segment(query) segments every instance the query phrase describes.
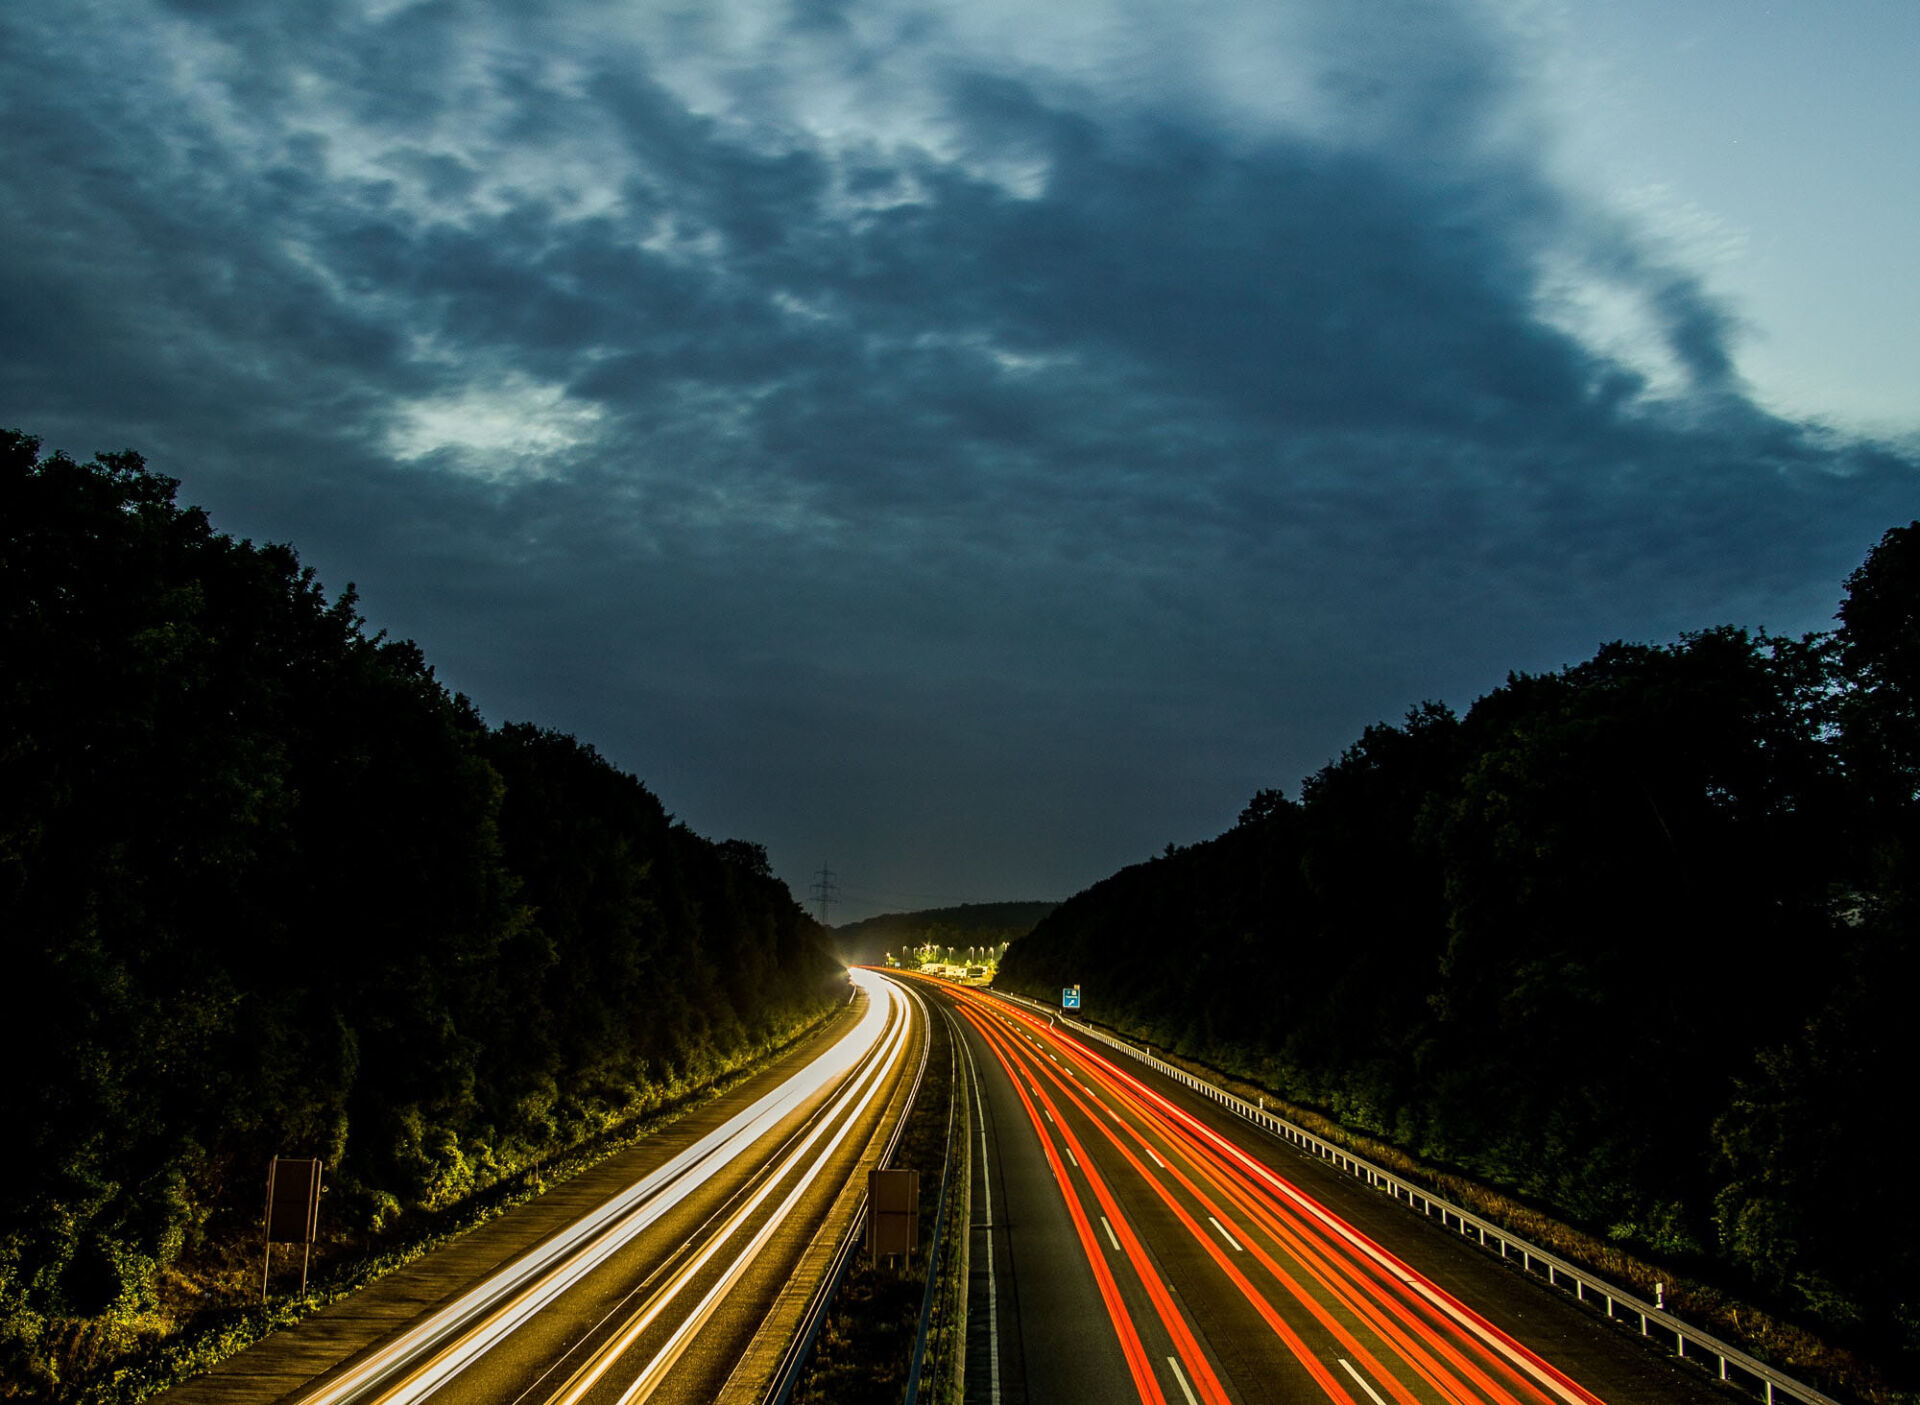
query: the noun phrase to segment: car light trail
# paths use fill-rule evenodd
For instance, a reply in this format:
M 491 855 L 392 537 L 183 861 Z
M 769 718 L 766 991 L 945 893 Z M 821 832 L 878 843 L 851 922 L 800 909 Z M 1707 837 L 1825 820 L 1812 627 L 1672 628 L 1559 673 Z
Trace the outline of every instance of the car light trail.
M 1297 1301 L 1307 1308 L 1342 1344 L 1376 1371 L 1405 1405 L 1412 1405 L 1413 1399 L 1364 1347 L 1269 1257 L 1261 1253 L 1260 1260 Z M 1451 1405 L 1478 1405 L 1468 1385 L 1435 1362 L 1431 1354 L 1404 1332 L 1383 1333 L 1415 1370 Z M 1351 1400 L 1332 1381 L 1293 1330 L 1281 1321 L 1271 1306 L 1237 1270 L 1221 1258 L 1221 1267 L 1281 1336 L 1301 1362 L 1336 1400 Z M 1416 1334 L 1487 1397 L 1500 1405 L 1516 1405 L 1511 1396 L 1444 1338 L 1433 1333 L 1426 1324 L 1400 1314 Z M 1137 1104 L 1134 1109 L 1195 1159 L 1195 1170 L 1218 1186 L 1236 1179 L 1233 1167 L 1208 1156 L 1206 1147 L 1176 1127 L 1155 1118 L 1155 1109 Z M 1211 1200 L 1185 1175 L 1175 1172 L 1177 1179 L 1208 1208 L 1220 1213 Z M 1369 1312 L 1367 1302 L 1347 1296 L 1341 1300 L 1378 1328 L 1377 1316 Z M 1544 1402 L 1545 1397 L 1521 1381 L 1526 1393 Z M 1176 1212 L 1198 1238 L 1199 1232 L 1176 1207 Z M 1389 1297 L 1383 1305 L 1398 1312 L 1398 1304 Z M 1299 1245 L 1289 1241 L 1285 1247 L 1297 1253 Z
M 379 1395 L 384 1405 L 412 1405 L 441 1388 L 750 1149 L 791 1112 L 866 1062 L 870 1070 L 886 1062 L 903 1033 L 906 1005 L 896 988 L 870 972 L 854 971 L 850 979 L 869 995 L 869 1006 L 852 1030 L 793 1076 L 612 1199 L 386 1345 L 321 1390 L 302 1398 L 302 1405 L 342 1405 Z
M 650 1396 L 700 1328 L 709 1318 L 823 1170 L 831 1153 L 844 1141 L 884 1084 L 884 1076 L 903 1058 L 908 1045 L 906 1020 L 895 1021 L 886 1047 L 817 1120 L 813 1130 L 788 1152 L 759 1188 L 693 1258 L 681 1266 L 614 1338 L 604 1345 L 550 1401 L 548 1405 L 577 1405 L 661 1316 L 680 1293 L 772 1195 L 793 1169 L 802 1171 L 786 1197 L 736 1255 L 731 1264 L 619 1398 L 618 1405 L 631 1405 Z M 833 1138 L 817 1156 L 808 1153 L 833 1128 Z M 901 999 L 890 983 L 886 988 L 890 1001 Z
M 1429 1281 L 1247 1153 L 1143 1083 L 1068 1036 L 1059 1036 L 1108 1079 L 1110 1086 L 1187 1147 L 1223 1170 L 1239 1169 L 1269 1195 L 1316 1226 L 1330 1244 L 1336 1242 L 1354 1253 L 1377 1280 L 1394 1285 L 1434 1316 L 1445 1319 L 1491 1357 L 1531 1395 L 1555 1397 L 1566 1405 L 1601 1405 L 1596 1396 Z
M 1051 1113 L 1051 1100 L 1041 1095 L 1068 1155 L 1087 1180 L 1123 1250 L 1181 1357 L 1186 1360 L 1206 1405 L 1228 1405 L 1228 1397 L 1182 1313 L 1174 1303 L 1162 1276 L 1154 1267 L 1104 1179 L 1097 1172 L 1071 1128 Z M 1009 1055 L 1020 1056 L 1010 1044 L 1004 1051 L 997 1046 L 995 1035 L 976 1019 L 976 1027 L 1004 1061 Z M 1070 1090 L 1069 1096 L 1077 1101 L 1081 1095 L 1074 1082 L 1051 1070 L 1043 1070 L 1046 1077 Z M 1105 1260 L 1091 1240 L 1090 1229 L 1082 1242 L 1091 1246 L 1089 1258 L 1099 1272 L 1105 1270 Z M 1063 1180 L 1063 1191 L 1077 1204 L 1071 1185 Z M 1160 1393 L 1157 1378 L 1150 1377 L 1155 1394 Z
M 1452 1297 L 1216 1131 L 1060 1029 L 1042 1030 L 1038 1020 L 964 990 L 956 998 L 1006 1069 L 1044 1142 L 1048 1139 L 1024 1090 L 1029 1087 L 1124 1237 L 1131 1235 L 1066 1115 L 1075 1108 L 1168 1209 L 1335 1405 L 1356 1405 L 1335 1365 L 1376 1405 L 1424 1405 L 1418 1384 L 1449 1405 L 1600 1405 L 1599 1398 Z M 1319 1355 L 1224 1249 L 1221 1239 L 1271 1277 L 1293 1311 L 1307 1313 L 1343 1354 Z M 1150 1296 L 1156 1296 L 1157 1275 L 1141 1273 Z M 1398 1359 L 1406 1378 L 1389 1369 L 1383 1358 Z M 1166 1145 L 1168 1161 L 1150 1145 L 1150 1136 Z M 1275 1254 L 1293 1260 L 1301 1272 L 1291 1272 Z M 1034 1037 L 1043 1032 L 1056 1044 L 1051 1050 Z M 1059 1094 L 1059 1103 L 1041 1089 L 1042 1082 Z M 1062 1195 L 1073 1191 L 1062 1176 Z M 1150 1170 L 1135 1148 L 1162 1174 Z
M 1325 1263 L 1305 1240 L 1288 1234 L 1279 1221 L 1237 1188 L 1242 1180 L 1228 1167 L 1217 1167 L 1216 1187 L 1278 1240 L 1336 1300 L 1387 1338 L 1443 1398 L 1458 1405 L 1468 1405 L 1468 1400 L 1418 1343 L 1382 1319 L 1365 1296 L 1343 1292 L 1340 1281 L 1321 1270 Z M 1249 1236 L 1255 1258 L 1344 1346 L 1383 1378 L 1402 1405 L 1416 1405 L 1415 1399 L 1349 1331 Z M 1319 1373 L 1318 1363 L 1311 1361 L 1306 1348 L 1232 1265 L 1221 1259 L 1219 1264 L 1311 1372 Z M 1232 1217 L 1183 1172 L 1173 1171 L 1175 1180 L 1190 1193 L 1224 1236 L 1221 1219 L 1240 1227 Z M 1489 1388 L 1495 1399 L 1503 1398 L 1478 1370 L 1442 1342 L 1441 1350 L 1470 1377 Z M 1149 1183 L 1198 1238 L 1183 1210 L 1171 1200 L 1164 1187 L 1135 1164 Z M 1141 1133 L 1127 1126 L 1129 1134 L 1162 1169 L 1166 1169 Z M 1337 1276 L 1342 1264 L 1335 1257 L 1330 1272 Z M 1150 1110 L 1134 1107 L 1137 1113 L 1150 1120 Z M 1203 1177 L 1209 1172 L 1196 1162 Z M 1209 1254 L 1220 1259 L 1209 1244 Z
M 1116 1280 L 1093 1239 L 1085 1208 L 1067 1176 L 1053 1142 L 1044 1129 L 1040 1116 L 1021 1082 L 1015 1078 L 998 1038 L 989 1035 L 988 1045 L 1009 1075 L 1013 1087 L 1040 1140 L 1042 1149 L 1061 1191 L 1072 1222 L 1093 1272 L 1103 1304 L 1119 1338 L 1123 1356 L 1141 1400 L 1148 1405 L 1169 1405 L 1150 1366 L 1143 1344 L 1121 1297 Z M 963 1012 L 973 1019 L 973 1010 L 963 1008 Z
M 1351 1401 L 1297 1334 L 1282 1318 L 1269 1300 L 1209 1241 L 1192 1217 L 1159 1180 L 1148 1173 L 1109 1129 L 1097 1123 L 1105 1136 L 1207 1252 L 1303 1366 L 1335 1401 L 1351 1405 Z M 1353 1336 L 1256 1244 L 1253 1255 L 1345 1346 L 1391 1381 L 1391 1377 Z M 1213 1227 L 1238 1252 L 1246 1252 L 1219 1219 L 1226 1213 L 1181 1171 L 1170 1173 L 1199 1203 Z M 1144 1134 L 1123 1123 L 1130 1136 L 1152 1156 Z M 1412 1396 L 1402 1389 L 1398 1391 L 1403 1405 L 1417 1405 Z M 1453 1397 L 1436 1380 L 1435 1384 L 1450 1401 Z M 1155 1155 L 1155 1164 L 1167 1169 Z
M 1105 1125 L 1094 1118 L 1094 1124 L 1141 1177 L 1152 1186 L 1184 1226 L 1231 1279 L 1303 1367 L 1337 1405 L 1356 1405 L 1345 1391 L 1306 1346 L 1300 1337 L 1197 1225 L 1192 1218 L 1140 1164 Z M 1143 1252 L 1137 1262 L 1143 1278 L 1165 1320 L 1172 1311 L 1170 1299 L 1164 1309 L 1160 1301 L 1168 1296 L 1157 1272 L 1146 1265 Z M 1199 1361 L 1195 1375 L 1210 1403 L 1214 1397 L 1208 1385 L 1224 1400 L 1225 1394 L 1195 1343 L 1189 1361 Z M 1068 1097 L 1078 1103 L 1082 1099 L 1079 1090 L 1064 1079 L 1056 1079 Z M 1169 1321 L 1169 1329 L 1178 1344 L 1186 1330 L 1182 1320 L 1178 1332 Z

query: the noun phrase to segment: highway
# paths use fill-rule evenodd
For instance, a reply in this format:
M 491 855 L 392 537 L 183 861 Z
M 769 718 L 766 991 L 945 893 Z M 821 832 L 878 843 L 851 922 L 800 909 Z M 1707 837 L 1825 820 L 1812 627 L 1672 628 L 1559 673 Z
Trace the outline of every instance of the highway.
M 1125 1067 L 1028 1008 L 950 984 L 856 969 L 854 1005 L 829 1037 L 665 1138 L 648 1138 L 631 1164 L 606 1167 L 596 1188 L 541 1198 L 547 1219 L 476 1273 L 453 1264 L 408 1288 L 404 1270 L 162 1397 L 167 1405 L 407 1405 L 427 1401 L 509 1405 L 622 1405 L 642 1401 L 759 1405 L 883 1145 L 901 1118 L 929 1046 L 929 1005 L 959 1038 L 965 1094 L 973 1115 L 966 1394 L 969 1405 L 1237 1405 L 1273 1401 L 1369 1405 L 1687 1405 L 1725 1399 L 1700 1373 L 1653 1353 L 1465 1243 L 1129 1060 Z M 387 1293 L 405 1309 L 349 1349 L 329 1348 Z
M 853 972 L 855 1012 L 843 1035 L 670 1156 L 483 1277 L 447 1294 L 398 1330 L 291 1392 L 269 1385 L 247 1393 L 245 1365 L 228 1374 L 225 1394 L 212 1376 L 196 1398 L 285 1400 L 307 1405 L 462 1403 L 477 1405 L 677 1405 L 720 1400 L 759 1402 L 804 1304 L 805 1290 L 846 1225 L 867 1167 L 903 1109 L 926 1046 L 926 1011 L 919 998 L 870 973 Z
M 1320 1401 L 1354 1405 L 1653 1405 L 1725 1399 L 1702 1374 L 1666 1359 L 1541 1289 L 1461 1240 L 1404 1211 L 1137 1065 L 1123 1067 L 1033 1012 L 971 990 L 913 982 L 960 1013 L 978 1113 L 966 1400 L 991 1405 L 1142 1402 L 1160 1405 Z

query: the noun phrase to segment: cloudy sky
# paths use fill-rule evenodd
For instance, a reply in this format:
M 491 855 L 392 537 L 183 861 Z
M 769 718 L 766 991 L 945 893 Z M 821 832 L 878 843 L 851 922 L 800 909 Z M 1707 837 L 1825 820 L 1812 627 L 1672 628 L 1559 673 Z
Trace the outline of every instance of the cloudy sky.
M 1464 707 L 1514 669 L 1558 668 L 1613 638 L 1656 640 L 1721 621 L 1798 631 L 1827 625 L 1843 578 L 1887 527 L 1920 516 L 1920 96 L 1920 6 L 1901 0 L 517 0 L 42 0 L 0 8 L 0 420 L 77 454 L 135 446 L 234 534 L 294 542 L 334 589 L 355 580 L 372 623 L 413 638 L 491 720 L 531 719 L 590 739 L 700 832 L 760 840 L 799 896 L 823 861 L 840 876 L 836 918 L 965 900 L 1064 896 L 1128 862 L 1222 830 L 1258 786 L 1294 787 L 1370 723 L 1432 696 Z

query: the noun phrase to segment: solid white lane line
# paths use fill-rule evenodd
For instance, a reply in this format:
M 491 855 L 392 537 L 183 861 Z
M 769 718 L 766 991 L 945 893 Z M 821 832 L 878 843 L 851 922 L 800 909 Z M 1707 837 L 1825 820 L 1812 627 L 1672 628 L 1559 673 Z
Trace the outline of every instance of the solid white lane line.
M 1214 1217 L 1209 1215 L 1209 1220 L 1217 1231 L 1235 1251 L 1243 1251 L 1242 1247 Z
M 1345 1359 L 1339 1359 L 1339 1363 L 1361 1387 L 1376 1405 L 1387 1405 L 1382 1397 L 1351 1363 Z
M 1102 1215 L 1101 1223 L 1112 1245 L 1113 1249 L 1117 1252 L 1121 1250 L 1121 1245 L 1107 1218 Z
M 1189 1405 L 1200 1405 L 1182 1370 L 1176 1357 L 1170 1355 L 1167 1360 L 1177 1382 Z

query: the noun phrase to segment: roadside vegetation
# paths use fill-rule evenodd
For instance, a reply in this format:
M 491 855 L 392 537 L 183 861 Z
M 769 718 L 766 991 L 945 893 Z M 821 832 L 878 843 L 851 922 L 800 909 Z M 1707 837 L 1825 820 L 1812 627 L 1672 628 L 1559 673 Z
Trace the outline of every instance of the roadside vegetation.
M 0 432 L 0 929 L 8 970 L 0 991 L 0 1339 L 0 1396 L 72 1401 L 164 1354 L 165 1343 L 255 1330 L 265 1166 L 272 1155 L 323 1157 L 329 1174 L 313 1280 L 325 1286 L 429 1241 L 744 1066 L 827 1011 L 846 989 L 813 924 L 752 843 L 708 840 L 677 824 L 645 786 L 572 737 L 523 722 L 494 727 L 438 682 L 419 647 L 367 631 L 351 587 L 331 600 L 289 546 L 231 540 L 130 453 L 79 464 L 16 432 Z
M 1228 833 L 1119 872 L 1065 903 L 1006 953 L 997 986 L 1050 1000 L 1079 983 L 1089 1016 L 1230 1075 L 1507 1203 L 1519 1233 L 1526 1214 L 1563 1223 L 1588 1247 L 1607 1246 L 1725 1303 L 1721 1319 L 1774 1324 L 1748 1340 L 1768 1359 L 1871 1399 L 1920 1393 L 1920 1208 L 1909 1160 L 1893 1155 L 1920 1070 L 1909 1009 L 1920 978 L 1915 940 L 1920 852 L 1920 523 L 1890 531 L 1847 582 L 1835 631 L 1792 639 L 1723 626 L 1662 646 L 1615 644 L 1557 674 L 1513 676 L 1461 716 L 1431 701 L 1365 734 L 1291 797 L 1263 789 Z
M 792 1405 L 899 1405 L 906 1388 L 926 1290 L 929 1257 L 935 1235 L 944 1234 L 934 1308 L 918 1397 L 924 1405 L 952 1405 L 960 1399 L 964 1342 L 966 1202 L 958 1182 L 949 1193 L 945 1225 L 935 1225 L 951 1130 L 955 1143 L 954 1175 L 963 1176 L 965 1113 L 953 1100 L 963 1094 L 953 1077 L 952 1037 L 935 1010 L 926 1072 L 909 1112 L 902 1138 L 888 1166 L 920 1170 L 920 1249 L 904 1267 L 876 1266 L 862 1247 L 837 1292 L 792 1395 Z

